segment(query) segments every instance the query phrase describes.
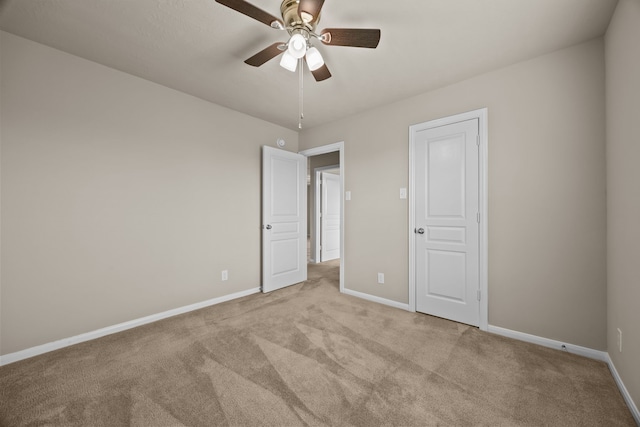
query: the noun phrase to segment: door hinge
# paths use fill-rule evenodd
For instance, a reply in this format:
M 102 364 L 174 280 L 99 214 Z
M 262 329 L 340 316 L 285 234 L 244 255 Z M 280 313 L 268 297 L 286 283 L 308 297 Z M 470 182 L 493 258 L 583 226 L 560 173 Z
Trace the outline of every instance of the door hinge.
M 477 300 L 480 301 L 481 301 L 481 291 L 479 290 L 477 290 Z
M 476 144 L 479 148 L 480 144 L 480 138 L 479 133 L 476 137 Z
M 477 223 L 480 223 L 480 214 L 478 211 L 477 216 Z

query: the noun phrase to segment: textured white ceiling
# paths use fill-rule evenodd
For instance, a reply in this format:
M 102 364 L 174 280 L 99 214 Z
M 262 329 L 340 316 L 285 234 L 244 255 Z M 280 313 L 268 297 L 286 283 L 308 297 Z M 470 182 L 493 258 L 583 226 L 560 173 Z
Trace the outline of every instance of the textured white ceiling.
M 304 81 L 305 129 L 377 106 L 389 103 L 498 68 L 600 36 L 605 31 L 618 0 L 351 0 L 347 1 L 325 0 L 319 27 L 380 28 L 383 36 L 376 50 L 316 44 L 334 77 L 317 83 L 307 70 Z M 287 41 L 286 32 L 276 30 L 211 0 L 5 0 L 0 3 L 0 26 L 3 30 L 259 118 L 297 130 L 298 76 L 281 68 L 277 58 L 256 69 L 242 62 L 274 41 Z M 278 17 L 280 0 L 251 0 L 252 4 Z

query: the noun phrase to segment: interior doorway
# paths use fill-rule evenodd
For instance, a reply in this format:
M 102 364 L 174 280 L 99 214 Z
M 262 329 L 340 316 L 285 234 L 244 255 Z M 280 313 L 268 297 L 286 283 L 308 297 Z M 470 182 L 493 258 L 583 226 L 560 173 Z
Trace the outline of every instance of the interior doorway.
M 309 263 L 318 263 L 339 258 L 340 238 L 340 214 L 341 195 L 339 191 L 339 179 L 340 175 L 339 164 L 335 164 L 327 166 L 313 167 L 317 163 L 337 161 L 337 152 L 311 157 L 309 158 L 308 211 Z
M 320 178 L 323 171 L 333 171 L 338 178 L 337 185 L 339 208 L 335 220 L 339 222 L 339 235 L 338 239 L 340 271 L 340 291 L 344 292 L 344 227 L 344 157 L 344 141 L 299 152 L 308 158 L 308 176 L 307 181 L 308 195 L 307 200 L 308 224 L 309 252 L 308 262 L 321 262 L 320 236 L 322 229 L 319 219 L 316 215 L 316 206 L 321 207 L 321 203 L 316 203 L 316 196 L 321 197 L 321 193 L 316 195 L 316 172 L 319 172 Z
M 341 196 L 339 188 L 339 171 L 328 170 L 317 174 L 317 180 L 320 184 L 320 191 L 316 191 L 316 202 L 321 201 L 315 207 L 316 223 L 320 224 L 319 230 L 316 229 L 316 242 L 320 241 L 316 248 L 320 253 L 320 262 L 326 262 L 340 258 L 340 218 Z

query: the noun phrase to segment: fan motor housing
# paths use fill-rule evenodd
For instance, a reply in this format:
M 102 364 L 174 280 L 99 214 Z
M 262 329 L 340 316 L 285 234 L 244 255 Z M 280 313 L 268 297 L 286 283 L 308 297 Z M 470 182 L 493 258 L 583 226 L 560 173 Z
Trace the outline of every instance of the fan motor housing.
M 319 15 L 312 24 L 304 22 L 298 13 L 298 0 L 284 0 L 281 4 L 281 12 L 284 23 L 290 34 L 295 30 L 303 29 L 309 32 L 314 32 L 316 26 L 320 19 Z

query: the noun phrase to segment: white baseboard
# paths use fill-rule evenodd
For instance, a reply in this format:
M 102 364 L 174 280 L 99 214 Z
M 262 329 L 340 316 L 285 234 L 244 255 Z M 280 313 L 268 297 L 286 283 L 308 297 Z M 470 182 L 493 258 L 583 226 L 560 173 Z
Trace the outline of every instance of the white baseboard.
M 0 356 L 0 366 L 6 365 L 15 362 L 69 346 L 81 343 L 126 330 L 171 317 L 214 305 L 260 292 L 260 288 L 258 287 L 189 305 L 133 320 L 78 335 L 37 346 L 16 352 Z
M 385 305 L 405 310 L 410 312 L 409 304 L 404 303 L 400 303 L 395 301 L 383 298 L 360 292 L 344 288 L 342 291 L 342 293 L 363 299 Z
M 637 406 L 631 397 L 622 380 L 617 371 L 613 362 L 607 353 L 607 361 L 608 365 L 613 377 L 616 382 L 621 393 L 634 418 L 636 423 L 640 426 L 640 413 Z
M 560 350 L 605 362 L 607 362 L 608 356 L 606 352 L 592 349 L 567 343 L 524 333 L 503 328 L 491 325 L 488 325 L 488 332 L 507 337 L 555 349 Z
M 636 405 L 625 386 L 614 365 L 608 353 L 608 352 L 601 351 L 579 346 L 528 334 L 499 327 L 495 326 L 489 325 L 488 332 L 523 341 L 547 347 L 565 351 L 607 363 L 607 364 L 620 391 L 637 424 L 640 426 L 640 414 Z

